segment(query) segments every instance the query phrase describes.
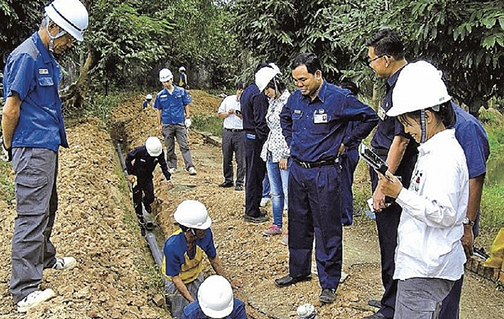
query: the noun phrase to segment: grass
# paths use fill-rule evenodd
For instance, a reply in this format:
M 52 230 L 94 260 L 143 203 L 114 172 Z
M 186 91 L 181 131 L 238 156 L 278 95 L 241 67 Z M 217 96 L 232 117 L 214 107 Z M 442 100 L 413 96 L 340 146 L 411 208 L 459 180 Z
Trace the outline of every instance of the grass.
M 192 127 L 198 131 L 211 133 L 213 135 L 222 137 L 223 128 L 222 119 L 216 115 L 199 114 L 192 117 Z
M 6 162 L 0 161 L 0 200 L 5 200 L 9 206 L 14 200 L 14 193 L 13 172 L 11 164 Z

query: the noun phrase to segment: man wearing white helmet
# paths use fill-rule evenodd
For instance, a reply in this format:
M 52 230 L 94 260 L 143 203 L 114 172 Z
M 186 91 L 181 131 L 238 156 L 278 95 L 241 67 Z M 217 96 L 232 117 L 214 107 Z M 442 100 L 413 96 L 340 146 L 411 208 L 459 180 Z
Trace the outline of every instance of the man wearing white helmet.
M 142 106 L 142 110 L 146 109 L 150 104 L 152 100 L 152 96 L 151 94 L 147 94 L 144 101 L 143 100 Z
M 214 245 L 213 234 L 210 228 L 212 221 L 208 215 L 206 207 L 200 202 L 195 200 L 184 200 L 177 208 L 174 214 L 174 218 L 181 228 L 172 234 L 165 242 L 163 250 L 163 258 L 162 273 L 170 280 L 167 284 L 166 290 L 169 296 L 171 307 L 171 314 L 174 319 L 180 319 L 185 306 L 196 299 L 198 289 L 203 281 L 203 272 L 204 268 L 203 259 L 203 252 L 208 256 L 211 266 L 217 274 L 228 278 Z M 234 288 L 238 287 L 242 284 L 238 281 L 231 281 Z
M 203 319 L 207 318 L 214 319 L 219 319 L 223 318 L 230 319 L 247 319 L 247 315 L 245 310 L 245 306 L 243 302 L 233 296 L 232 288 L 230 284 L 224 277 L 217 275 L 211 275 L 201 285 L 198 290 L 198 299 L 194 301 L 185 307 L 182 315 L 182 319 Z
M 47 268 L 70 269 L 76 266 L 77 262 L 73 257 L 56 258 L 56 250 L 50 239 L 57 209 L 56 181 L 59 146 L 68 147 L 61 107 L 61 102 L 58 91 L 61 73 L 53 54 L 60 54 L 72 46 L 73 40 L 82 41 L 84 32 L 88 25 L 88 12 L 79 0 L 55 0 L 45 7 L 45 16 L 38 31 L 16 48 L 6 60 L 3 83 L 5 103 L 2 119 L 3 138 L 2 142 L 3 158 L 11 162 L 16 175 L 15 182 L 16 208 L 17 212 L 12 241 L 12 274 L 10 282 L 10 290 L 19 312 L 24 312 L 56 295 L 52 289 L 38 290 L 41 282 L 43 270 Z
M 179 72 L 179 86 L 185 89 L 189 89 L 188 80 L 188 78 L 186 72 L 185 74 L 186 70 L 184 66 L 180 66 L 178 70 Z
M 157 94 L 154 105 L 157 110 L 157 115 L 159 131 L 164 137 L 166 147 L 168 167 L 171 173 L 175 172 L 177 167 L 177 157 L 175 153 L 175 137 L 177 141 L 185 164 L 185 169 L 192 175 L 196 175 L 196 170 L 194 166 L 188 144 L 188 129 L 191 125 L 191 121 L 189 112 L 191 100 L 191 97 L 187 91 L 177 86 L 173 85 L 173 73 L 168 69 L 164 68 L 159 73 L 159 79 L 162 84 L 164 89 Z
M 454 284 L 464 274 L 465 253 L 460 239 L 464 232 L 464 224 L 469 197 L 469 179 L 466 159 L 462 148 L 456 138 L 454 129 L 450 129 L 455 123 L 455 114 L 445 85 L 441 78 L 441 72 L 427 62 L 420 61 L 406 65 L 398 78 L 392 97 L 393 105 L 386 115 L 397 117 L 407 133 L 411 135 L 420 146 L 418 159 L 414 169 L 409 188 L 403 188 L 401 181 L 388 171 L 388 180 L 379 174 L 380 182 L 378 187 L 382 193 L 393 198 L 404 209 L 399 223 L 395 265 L 394 279 L 398 281 L 394 318 L 438 318 L 443 299 L 448 295 Z
M 154 199 L 153 172 L 157 164 L 159 164 L 168 184 L 168 189 L 174 188 L 171 179 L 171 175 L 168 170 L 161 142 L 157 137 L 151 136 L 146 141 L 145 145 L 139 146 L 130 151 L 126 158 L 125 163 L 128 175 L 128 180 L 134 185 L 133 190 L 133 199 L 135 211 L 139 221 L 140 226 L 144 228 L 144 220 L 142 210 L 142 202 L 147 212 L 151 214 L 151 205 Z

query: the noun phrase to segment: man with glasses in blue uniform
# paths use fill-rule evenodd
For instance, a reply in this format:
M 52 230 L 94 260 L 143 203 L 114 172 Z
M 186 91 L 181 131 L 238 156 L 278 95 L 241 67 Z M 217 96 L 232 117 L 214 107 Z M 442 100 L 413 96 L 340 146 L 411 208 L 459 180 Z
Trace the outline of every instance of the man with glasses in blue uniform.
M 294 60 L 292 67 L 292 74 L 297 90 L 289 98 L 280 115 L 282 130 L 291 151 L 290 155 L 293 161 L 290 171 L 288 187 L 289 274 L 274 281 L 278 286 L 283 287 L 302 281 L 310 280 L 313 240 L 315 236 L 316 260 L 319 280 L 322 290 L 319 299 L 322 303 L 333 303 L 341 277 L 342 255 L 342 240 L 341 173 L 340 155 L 345 151 L 345 145 L 350 145 L 354 140 L 365 138 L 377 123 L 378 117 L 370 107 L 362 103 L 349 91 L 326 82 L 322 75 L 322 67 L 317 56 L 312 53 L 303 53 Z M 360 121 L 350 136 L 345 134 L 349 121 Z

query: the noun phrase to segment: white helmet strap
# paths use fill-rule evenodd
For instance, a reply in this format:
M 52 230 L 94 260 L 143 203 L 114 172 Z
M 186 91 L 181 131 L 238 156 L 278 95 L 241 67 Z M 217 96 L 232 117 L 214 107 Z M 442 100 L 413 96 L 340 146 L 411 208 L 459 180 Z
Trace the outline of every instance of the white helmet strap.
M 53 52 L 54 42 L 54 40 L 66 34 L 67 32 L 60 28 L 61 31 L 57 34 L 54 36 L 53 37 L 49 30 L 49 26 L 50 22 L 48 21 L 46 28 L 48 34 L 50 38 L 49 47 L 49 51 L 52 52 Z

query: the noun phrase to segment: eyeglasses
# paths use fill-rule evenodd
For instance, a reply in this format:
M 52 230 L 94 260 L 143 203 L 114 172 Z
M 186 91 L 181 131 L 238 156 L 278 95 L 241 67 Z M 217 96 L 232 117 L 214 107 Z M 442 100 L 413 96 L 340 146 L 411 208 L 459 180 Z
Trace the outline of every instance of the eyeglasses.
M 368 60 L 368 65 L 371 65 L 373 62 L 386 56 L 387 55 L 381 55 L 379 56 L 378 56 L 370 60 Z

